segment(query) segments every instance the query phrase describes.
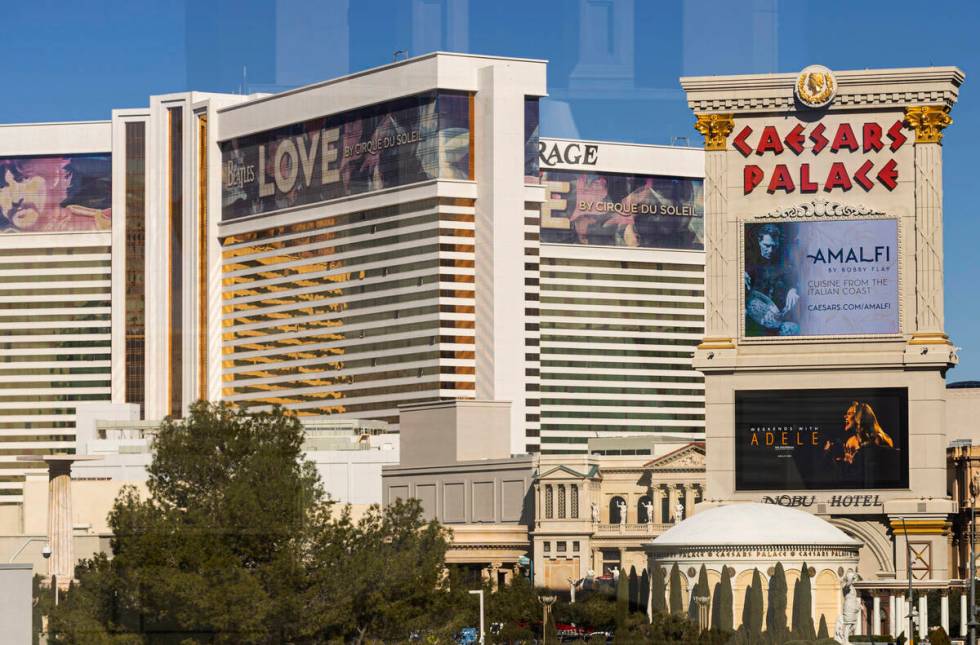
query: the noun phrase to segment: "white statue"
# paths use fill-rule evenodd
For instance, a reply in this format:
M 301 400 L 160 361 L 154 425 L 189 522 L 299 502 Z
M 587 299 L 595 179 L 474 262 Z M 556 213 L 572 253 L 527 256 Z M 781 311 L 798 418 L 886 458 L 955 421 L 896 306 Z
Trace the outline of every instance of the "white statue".
M 646 519 L 647 523 L 653 523 L 653 506 L 652 502 L 648 500 L 643 504 L 646 514 Z
M 619 520 L 620 524 L 627 524 L 627 506 L 625 502 L 620 499 L 617 503 L 620 515 Z
M 610 568 L 610 572 L 613 578 L 614 582 L 618 582 L 619 577 L 620 573 L 620 569 L 618 567 L 614 566 Z
M 599 506 L 595 502 L 591 502 L 591 512 L 592 522 L 595 524 L 599 523 L 600 517 L 600 513 Z
M 675 521 L 678 522 L 683 521 L 684 517 L 685 508 L 682 502 L 678 502 L 675 508 Z
M 850 645 L 849 637 L 854 634 L 861 617 L 861 606 L 854 583 L 860 580 L 860 576 L 852 570 L 847 570 L 841 582 L 841 586 L 844 597 L 842 611 L 837 620 L 835 627 L 835 639 L 842 645 Z

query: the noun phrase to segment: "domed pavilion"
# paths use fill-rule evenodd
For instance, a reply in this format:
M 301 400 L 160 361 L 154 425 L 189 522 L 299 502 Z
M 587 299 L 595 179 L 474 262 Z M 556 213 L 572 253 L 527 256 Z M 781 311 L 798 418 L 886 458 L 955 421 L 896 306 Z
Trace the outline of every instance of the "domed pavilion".
M 821 518 L 803 511 L 771 504 L 739 503 L 705 509 L 678 524 L 647 544 L 648 568 L 652 572 L 657 565 L 664 570 L 669 593 L 669 571 L 675 563 L 681 572 L 680 583 L 685 608 L 690 601 L 689 592 L 697 583 L 700 567 L 705 566 L 711 591 L 721 579 L 723 568 L 728 566 L 734 594 L 733 625 L 740 626 L 746 588 L 751 584 L 754 570 L 759 570 L 763 588 L 763 599 L 767 602 L 768 583 L 778 562 L 783 564 L 787 582 L 787 614 L 792 612 L 795 582 L 800 579 L 803 565 L 807 566 L 811 581 L 814 624 L 823 614 L 832 633 L 842 604 L 841 581 L 846 572 L 857 570 L 859 550 L 863 544 Z

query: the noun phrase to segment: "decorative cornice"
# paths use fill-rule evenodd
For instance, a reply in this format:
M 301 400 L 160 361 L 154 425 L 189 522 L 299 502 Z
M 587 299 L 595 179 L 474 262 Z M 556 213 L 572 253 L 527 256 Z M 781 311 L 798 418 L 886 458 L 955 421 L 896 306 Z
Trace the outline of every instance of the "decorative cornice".
M 949 106 L 945 105 L 921 105 L 906 107 L 906 120 L 915 131 L 916 135 L 916 144 L 925 143 L 941 143 L 943 135 L 943 129 L 954 122 L 949 115 Z
M 829 110 L 864 108 L 902 108 L 911 104 L 940 104 L 950 107 L 956 102 L 959 88 L 965 78 L 963 72 L 955 67 L 915 68 L 835 71 L 838 92 Z M 791 111 L 797 108 L 794 92 L 798 73 L 694 77 L 684 77 L 679 80 L 687 94 L 689 107 L 696 113 L 741 113 Z
M 940 519 L 908 519 L 903 521 L 902 519 L 890 519 L 890 527 L 894 535 L 949 535 L 953 524 L 949 521 Z
M 869 215 L 882 215 L 883 213 L 868 207 L 860 205 L 848 205 L 829 201 L 825 199 L 815 198 L 809 202 L 773 210 L 762 216 L 762 218 L 797 218 L 830 217 Z
M 726 150 L 727 138 L 734 128 L 734 119 L 732 114 L 698 114 L 696 122 L 694 127 L 705 137 L 704 149 L 707 151 L 722 151 Z

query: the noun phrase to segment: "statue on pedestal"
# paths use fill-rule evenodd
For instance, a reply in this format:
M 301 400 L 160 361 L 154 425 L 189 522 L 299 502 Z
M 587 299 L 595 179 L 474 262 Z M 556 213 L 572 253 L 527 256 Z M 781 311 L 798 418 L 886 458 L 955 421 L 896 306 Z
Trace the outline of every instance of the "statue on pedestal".
M 835 627 L 835 639 L 842 645 L 850 645 L 849 637 L 854 634 L 861 617 L 861 606 L 854 583 L 860 580 L 860 576 L 853 570 L 848 570 L 841 581 L 842 592 L 844 596 L 841 614 L 838 617 Z
M 627 524 L 627 504 L 621 500 L 617 502 L 617 506 L 619 510 L 620 515 L 619 520 L 620 524 Z
M 600 520 L 600 513 L 599 506 L 595 502 L 591 502 L 591 516 L 593 524 L 598 524 Z
M 646 515 L 646 521 L 648 524 L 652 524 L 654 519 L 653 514 L 653 505 L 651 501 L 646 501 L 643 505 Z
M 682 502 L 678 502 L 675 508 L 675 521 L 678 522 L 683 521 L 684 517 L 685 508 Z

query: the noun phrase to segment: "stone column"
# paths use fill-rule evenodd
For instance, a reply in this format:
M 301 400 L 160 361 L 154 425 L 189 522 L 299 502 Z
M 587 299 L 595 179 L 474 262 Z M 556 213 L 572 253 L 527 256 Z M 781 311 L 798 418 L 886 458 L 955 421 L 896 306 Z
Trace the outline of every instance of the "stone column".
M 732 235 L 733 231 L 729 231 L 727 187 L 727 139 L 735 126 L 733 114 L 697 114 L 695 128 L 705 136 L 705 166 L 706 176 L 704 190 L 705 210 L 714 216 L 705 220 L 705 283 L 706 307 L 705 336 L 698 349 L 734 349 L 734 338 L 737 333 L 737 311 L 739 291 L 734 288 L 734 276 L 728 276 L 729 265 L 734 263 L 737 256 L 737 235 Z
M 965 588 L 964 591 L 960 596 L 960 635 L 964 637 L 967 633 L 967 614 L 968 610 L 967 605 L 967 594 Z
M 918 635 L 920 639 L 924 639 L 928 633 L 928 601 L 925 593 L 921 593 L 919 596 L 919 605 L 918 610 L 919 614 Z
M 653 505 L 651 512 L 651 521 L 655 524 L 659 524 L 663 523 L 661 516 L 661 492 L 659 486 L 651 486 L 651 502 Z
M 880 629 L 881 623 L 881 597 L 876 593 L 873 597 L 873 604 L 871 624 L 871 635 L 880 635 L 881 631 Z
M 678 499 L 678 490 L 676 486 L 668 486 L 668 518 L 673 521 L 677 521 L 676 514 L 676 506 Z
M 945 632 L 949 635 L 949 605 L 948 590 L 944 590 L 940 599 L 941 606 L 940 607 L 940 624 Z
M 896 597 L 889 592 L 889 633 L 892 635 L 897 637 L 897 625 L 896 621 L 897 611 L 897 604 Z
M 690 484 L 684 485 L 684 492 L 685 518 L 690 517 L 693 512 L 695 496 L 694 487 Z
M 906 119 L 915 131 L 915 234 L 914 245 L 916 274 L 915 279 L 917 290 L 915 298 L 916 312 L 912 344 L 949 344 L 944 332 L 942 191 L 942 130 L 953 122 L 948 113 L 948 107 L 943 105 L 920 105 L 906 108 Z
M 893 635 L 897 637 L 902 633 L 906 633 L 906 640 L 908 640 L 908 622 L 905 616 L 906 612 L 906 604 L 904 596 L 900 595 L 895 597 L 895 605 L 894 626 Z
M 48 462 L 49 472 L 48 505 L 48 539 L 51 550 L 49 575 L 56 576 L 59 588 L 67 589 L 73 576 L 74 561 L 72 529 L 71 478 L 71 460 L 52 460 Z

